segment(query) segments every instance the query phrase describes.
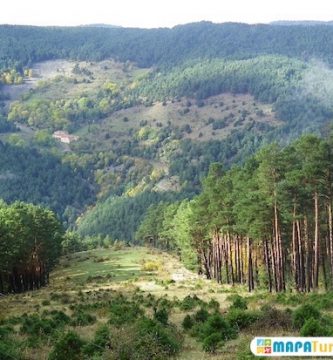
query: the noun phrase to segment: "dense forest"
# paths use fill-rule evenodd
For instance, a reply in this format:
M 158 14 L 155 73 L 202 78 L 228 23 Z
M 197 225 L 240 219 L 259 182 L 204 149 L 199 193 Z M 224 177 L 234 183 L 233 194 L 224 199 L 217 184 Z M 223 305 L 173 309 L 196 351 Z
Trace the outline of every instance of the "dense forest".
M 188 266 L 194 266 L 208 278 L 213 278 L 222 283 L 246 283 L 250 291 L 257 287 L 265 287 L 270 291 L 284 291 L 288 288 L 294 288 L 299 291 L 310 291 L 322 287 L 326 289 L 332 287 L 333 272 L 332 177 L 332 161 L 333 147 L 331 139 L 324 140 L 308 134 L 285 148 L 273 144 L 262 149 L 253 157 L 249 159 L 241 166 L 235 166 L 226 171 L 220 163 L 212 164 L 209 172 L 203 183 L 203 191 L 190 202 L 171 203 L 161 203 L 150 208 L 136 234 L 137 239 L 165 249 L 177 249 Z
M 95 198 L 95 191 L 88 182 L 89 176 L 83 169 L 78 167 L 74 169 L 68 164 L 63 164 L 58 156 L 53 155 L 49 153 L 42 153 L 35 148 L 18 144 L 0 143 L 1 152 L 0 161 L 1 174 L 0 179 L 0 187 L 1 197 L 7 202 L 12 202 L 18 200 L 39 204 L 50 208 L 57 213 L 66 224 L 68 224 L 73 221 L 86 205 L 92 203 Z
M 35 62 L 49 59 L 64 58 L 91 60 L 100 60 L 111 57 L 124 61 L 130 60 L 145 68 L 154 65 L 162 65 L 173 66 L 186 60 L 202 58 L 227 58 L 242 59 L 264 54 L 277 54 L 306 59 L 313 57 L 320 58 L 330 63 L 331 59 L 332 40 L 333 28 L 325 25 L 303 26 L 250 25 L 233 23 L 215 24 L 208 22 L 202 22 L 178 26 L 171 29 L 141 29 L 86 27 L 67 28 L 61 27 L 46 27 L 18 26 L 2 25 L 0 29 L 0 51 L 3 55 L 0 62 L 2 69 L 13 68 L 19 69 Z
M 311 133 L 321 136 L 327 132 L 333 119 L 331 53 L 333 45 L 330 40 L 333 27 L 317 24 L 305 25 L 249 25 L 232 23 L 220 24 L 202 22 L 165 29 L 138 29 L 91 27 L 64 28 L 0 25 L 1 82 L 8 89 L 33 78 L 33 65 L 39 61 L 54 59 L 68 59 L 77 61 L 69 73 L 59 73 L 56 78 L 42 81 L 14 101 L 6 94 L 2 94 L 0 125 L 2 155 L 0 159 L 0 196 L 7 202 L 18 200 L 44 205 L 57 213 L 64 225 L 84 235 L 101 235 L 132 242 L 149 206 L 190 199 L 201 191 L 202 181 L 213 162 L 223 163 L 224 172 L 233 169 L 234 163 L 241 166 L 263 146 L 276 140 L 283 147 L 302 134 Z M 65 147 L 56 143 L 52 136 L 55 130 L 65 130 L 78 136 L 79 140 Z M 114 63 L 99 63 L 99 60 L 114 58 Z M 226 100 L 221 98 L 213 104 L 211 99 L 227 94 Z M 237 95 L 250 97 L 237 100 Z
M 63 229 L 60 223 L 54 214 L 50 211 L 34 205 L 16 202 L 11 205 L 1 202 L 0 209 L 0 293 L 22 292 L 29 290 L 35 290 L 48 283 L 49 273 L 61 253 L 61 243 L 63 235 Z

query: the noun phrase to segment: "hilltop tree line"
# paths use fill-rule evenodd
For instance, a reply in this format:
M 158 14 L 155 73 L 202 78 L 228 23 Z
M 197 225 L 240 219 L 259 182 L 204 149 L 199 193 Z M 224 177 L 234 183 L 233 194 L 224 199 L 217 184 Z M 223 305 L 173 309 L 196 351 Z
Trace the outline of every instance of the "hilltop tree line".
M 11 205 L 1 202 L 0 205 L 0 293 L 22 292 L 29 290 L 35 290 L 48 283 L 49 273 L 61 252 L 61 243 L 63 235 L 63 230 L 61 225 L 55 215 L 51 211 L 38 206 L 27 204 L 20 202 L 16 202 Z
M 249 25 L 233 23 L 215 24 L 208 22 L 202 22 L 173 27 L 169 29 L 143 29 L 88 27 L 42 27 L 1 25 L 0 30 L 0 51 L 2 55 L 0 61 L 0 70 L 14 69 L 19 70 L 38 61 L 60 58 L 88 60 L 100 60 L 112 57 L 121 61 L 132 61 L 143 67 L 150 67 L 154 65 L 169 66 L 191 59 L 214 58 L 218 57 L 223 58 L 243 59 L 263 54 L 278 54 L 306 59 L 313 57 L 322 59 L 328 62 L 332 62 L 331 54 L 333 47 L 333 27 L 324 25 L 304 26 Z
M 323 140 L 313 135 L 306 135 L 290 145 L 284 148 L 274 144 L 265 147 L 241 166 L 235 166 L 226 172 L 220 163 L 211 164 L 209 173 L 203 183 L 202 192 L 192 200 L 178 203 L 161 203 L 149 209 L 136 234 L 137 240 L 163 248 L 177 250 L 187 265 L 193 267 L 210 278 L 222 283 L 233 284 L 237 283 L 246 284 L 249 291 L 257 287 L 279 292 L 291 288 L 304 293 L 321 288 L 333 288 L 333 216 L 332 212 L 333 192 L 333 143 L 331 138 Z

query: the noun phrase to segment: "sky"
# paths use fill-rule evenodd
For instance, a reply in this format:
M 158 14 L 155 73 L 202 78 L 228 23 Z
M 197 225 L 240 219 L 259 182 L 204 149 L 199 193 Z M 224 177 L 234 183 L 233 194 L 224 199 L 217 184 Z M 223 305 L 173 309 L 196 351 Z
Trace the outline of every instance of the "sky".
M 208 0 L 71 0 L 2 0 L 0 16 L 0 24 L 58 25 L 67 26 L 102 23 L 128 27 L 152 28 L 157 27 L 171 27 L 180 24 L 205 20 L 217 23 L 226 22 L 265 23 L 277 20 L 333 20 L 332 2 L 329 0 Z

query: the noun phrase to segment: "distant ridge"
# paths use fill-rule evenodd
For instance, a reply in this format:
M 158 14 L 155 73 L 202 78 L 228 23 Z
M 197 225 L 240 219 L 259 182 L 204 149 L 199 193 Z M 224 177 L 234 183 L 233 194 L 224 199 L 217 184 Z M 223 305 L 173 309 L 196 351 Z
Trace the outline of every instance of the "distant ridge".
M 268 23 L 271 25 L 276 25 L 287 26 L 294 25 L 296 26 L 301 25 L 308 26 L 325 25 L 332 26 L 333 24 L 333 20 L 331 21 L 325 21 L 307 20 L 298 21 L 296 20 L 282 20 L 280 21 L 275 21 Z
M 80 25 L 80 27 L 90 27 L 107 28 L 122 28 L 122 26 L 113 25 L 111 24 L 98 23 L 96 24 L 88 24 Z

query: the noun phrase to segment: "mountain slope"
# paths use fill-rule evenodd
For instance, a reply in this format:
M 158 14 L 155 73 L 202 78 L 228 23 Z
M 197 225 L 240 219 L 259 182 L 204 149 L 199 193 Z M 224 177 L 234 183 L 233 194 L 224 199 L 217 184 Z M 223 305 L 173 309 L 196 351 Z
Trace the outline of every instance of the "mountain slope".
M 51 59 L 60 58 L 88 60 L 100 60 L 112 57 L 123 61 L 130 60 L 145 68 L 154 65 L 165 65 L 172 66 L 178 63 L 191 59 L 218 57 L 240 59 L 266 54 L 277 54 L 291 56 L 306 59 L 313 57 L 320 58 L 332 64 L 331 52 L 333 48 L 333 28 L 325 25 L 296 26 L 292 25 L 281 26 L 271 25 L 252 25 L 232 23 L 218 24 L 205 22 L 177 26 L 172 29 L 139 29 L 123 28 L 77 27 L 72 28 L 54 27 L 15 26 L 5 25 L 0 26 L 0 53 L 5 54 L 0 60 L 0 69 L 27 66 L 34 62 Z
M 243 161 L 265 143 L 275 141 L 286 144 L 293 138 L 310 131 L 318 134 L 326 132 L 333 118 L 333 73 L 328 65 L 333 44 L 331 27 L 323 26 L 276 26 L 272 25 L 218 24 L 203 22 L 168 29 L 84 28 L 46 28 L 15 26 L 0 26 L 0 49 L 5 56 L 0 61 L 2 88 L 11 95 L 22 86 L 25 92 L 18 91 L 12 99 L 3 93 L 4 101 L 1 105 L 2 141 L 8 145 L 32 147 L 41 156 L 54 156 L 59 164 L 59 173 L 69 168 L 64 178 L 78 175 L 76 187 L 88 192 L 85 200 L 79 195 L 80 202 L 72 195 L 60 200 L 61 206 L 40 186 L 36 186 L 38 196 L 27 191 L 23 200 L 44 203 L 57 210 L 62 217 L 66 208 L 75 210 L 65 217 L 72 224 L 80 215 L 79 228 L 83 234 L 101 233 L 131 241 L 138 223 L 150 205 L 163 201 L 172 201 L 192 196 L 200 191 L 201 182 L 212 162 L 222 162 L 226 168 Z M 52 137 L 53 131 L 66 131 L 77 136 L 71 144 L 59 144 Z M 0 195 L 9 201 L 23 198 L 22 190 L 31 182 L 27 180 L 16 192 L 5 188 Z M 52 76 L 36 78 L 35 70 L 51 69 Z M 74 186 L 65 182 L 60 187 L 59 195 Z M 20 177 L 28 179 L 32 174 L 28 165 Z M 64 59 L 35 65 L 35 61 L 55 58 Z M 1 175 L 7 177 L 9 170 L 4 166 L 0 169 Z M 14 133 L 13 123 L 19 126 L 22 131 Z M 319 57 L 321 61 L 308 61 L 313 56 Z M 24 85 L 10 85 L 24 81 Z M 37 177 L 45 178 L 37 172 Z M 119 213 L 123 219 L 118 221 Z

